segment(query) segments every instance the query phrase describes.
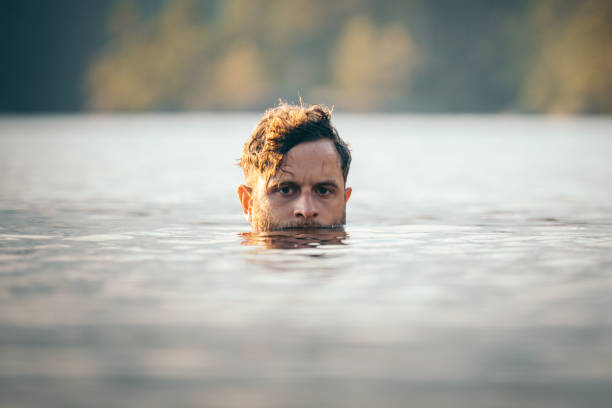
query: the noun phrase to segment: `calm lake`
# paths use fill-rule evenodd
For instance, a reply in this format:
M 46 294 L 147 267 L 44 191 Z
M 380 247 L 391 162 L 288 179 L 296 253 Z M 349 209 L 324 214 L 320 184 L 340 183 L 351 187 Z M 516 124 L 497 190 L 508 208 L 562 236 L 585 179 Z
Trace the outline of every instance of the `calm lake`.
M 336 115 L 335 124 L 354 152 L 348 184 L 353 187 L 344 234 L 250 237 L 235 191 L 243 176 L 236 162 L 259 114 L 177 114 L 157 115 L 0 117 L 0 405 L 4 407 L 363 407 L 386 406 L 453 407 L 612 407 L 612 119 L 505 116 Z

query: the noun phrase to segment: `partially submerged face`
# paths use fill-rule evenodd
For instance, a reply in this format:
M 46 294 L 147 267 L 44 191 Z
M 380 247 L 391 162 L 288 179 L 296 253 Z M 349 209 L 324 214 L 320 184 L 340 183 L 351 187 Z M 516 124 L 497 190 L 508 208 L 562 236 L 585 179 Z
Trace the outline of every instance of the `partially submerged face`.
M 351 188 L 345 188 L 341 159 L 332 141 L 328 139 L 319 139 L 298 144 L 289 150 L 283 158 L 280 168 L 267 182 L 264 176 L 260 175 L 248 186 L 242 185 L 237 189 L 244 213 L 256 231 L 262 231 L 301 228 L 328 228 L 342 226 L 345 222 L 345 207 L 351 193 Z

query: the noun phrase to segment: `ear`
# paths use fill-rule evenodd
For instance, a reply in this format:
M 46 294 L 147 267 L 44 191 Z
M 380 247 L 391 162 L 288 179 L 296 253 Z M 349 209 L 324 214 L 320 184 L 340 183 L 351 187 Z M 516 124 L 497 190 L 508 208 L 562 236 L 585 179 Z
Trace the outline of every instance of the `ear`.
M 246 185 L 240 185 L 237 190 L 238 195 L 243 211 L 246 216 L 248 221 L 251 222 L 252 220 L 252 205 L 253 201 L 252 192 L 252 188 Z
M 349 187 L 345 189 L 345 202 L 347 202 L 348 201 L 350 197 L 352 192 L 352 188 L 350 187 Z

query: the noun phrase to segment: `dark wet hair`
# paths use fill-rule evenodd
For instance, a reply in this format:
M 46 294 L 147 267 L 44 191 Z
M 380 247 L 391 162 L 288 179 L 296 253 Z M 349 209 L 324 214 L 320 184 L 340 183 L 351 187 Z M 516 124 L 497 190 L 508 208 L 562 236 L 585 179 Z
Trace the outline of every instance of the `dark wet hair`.
M 328 139 L 332 141 L 339 155 L 344 181 L 346 183 L 351 161 L 351 155 L 348 144 L 340 137 L 336 129 L 331 123 L 331 110 L 321 105 L 290 105 L 282 102 L 280 105 L 265 112 L 249 140 L 245 143 L 240 161 L 241 165 L 248 183 L 254 172 L 264 176 L 267 184 L 280 168 L 284 157 L 289 150 L 300 143 L 322 139 Z

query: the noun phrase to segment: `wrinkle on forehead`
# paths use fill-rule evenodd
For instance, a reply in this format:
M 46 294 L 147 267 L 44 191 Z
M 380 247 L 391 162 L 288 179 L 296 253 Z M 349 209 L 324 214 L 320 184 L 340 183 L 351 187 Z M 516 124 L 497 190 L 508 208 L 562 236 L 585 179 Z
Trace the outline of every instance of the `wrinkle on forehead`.
M 294 176 L 294 173 L 286 168 L 285 166 L 281 165 L 277 174 L 272 178 L 277 179 L 281 178 L 282 177 L 277 175 L 280 173 L 285 174 L 291 175 L 289 176 Z

